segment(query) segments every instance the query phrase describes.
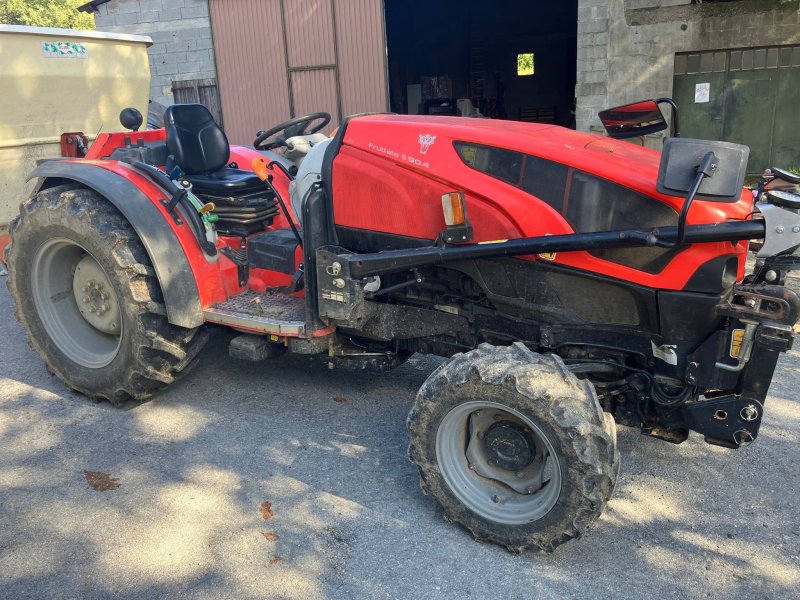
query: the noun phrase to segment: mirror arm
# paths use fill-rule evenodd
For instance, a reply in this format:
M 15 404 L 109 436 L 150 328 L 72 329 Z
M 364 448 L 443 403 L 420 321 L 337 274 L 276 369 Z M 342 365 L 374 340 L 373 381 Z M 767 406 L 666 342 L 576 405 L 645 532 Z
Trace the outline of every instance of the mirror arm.
M 707 152 L 697 167 L 697 173 L 696 178 L 685 200 L 679 219 L 678 226 L 677 237 L 675 242 L 663 247 L 676 247 L 682 244 L 685 238 L 685 230 L 688 213 L 695 197 L 704 179 L 713 176 L 718 164 L 718 157 L 712 152 Z
M 672 137 L 680 137 L 679 118 L 679 113 L 677 104 L 671 98 L 665 97 L 654 100 L 659 104 L 663 103 L 671 105 L 671 125 Z

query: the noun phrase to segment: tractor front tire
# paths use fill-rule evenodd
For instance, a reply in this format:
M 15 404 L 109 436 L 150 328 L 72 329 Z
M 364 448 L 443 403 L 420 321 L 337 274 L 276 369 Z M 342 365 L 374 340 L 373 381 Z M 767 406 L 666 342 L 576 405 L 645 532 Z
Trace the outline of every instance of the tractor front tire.
M 8 287 L 16 303 L 16 318 L 24 325 L 31 347 L 40 354 L 50 372 L 62 379 L 69 388 L 96 400 L 106 399 L 116 406 L 123 406 L 129 399 L 144 400 L 173 381 L 192 364 L 209 336 L 203 327 L 188 329 L 172 325 L 168 321 L 161 291 L 148 255 L 130 224 L 112 204 L 94 191 L 75 185 L 63 185 L 41 191 L 22 204 L 19 215 L 10 224 L 12 243 L 6 258 L 9 270 Z
M 444 510 L 445 520 L 461 523 L 478 541 L 495 543 L 516 553 L 528 550 L 550 552 L 562 543 L 581 536 L 600 515 L 613 491 L 620 465 L 616 444 L 616 429 L 613 419 L 602 411 L 591 383 L 577 379 L 558 357 L 536 354 L 519 342 L 509 347 L 495 347 L 485 344 L 470 352 L 457 355 L 436 370 L 421 388 L 407 422 L 410 433 L 409 457 L 418 467 L 423 492 L 434 497 Z

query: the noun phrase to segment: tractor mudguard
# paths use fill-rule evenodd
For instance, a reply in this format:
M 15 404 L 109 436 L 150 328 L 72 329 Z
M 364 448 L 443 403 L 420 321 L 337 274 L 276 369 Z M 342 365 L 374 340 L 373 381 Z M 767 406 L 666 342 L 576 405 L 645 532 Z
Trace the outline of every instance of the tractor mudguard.
M 35 191 L 46 187 L 46 178 L 56 178 L 76 181 L 98 192 L 116 207 L 130 223 L 144 246 L 154 267 L 163 295 L 169 322 L 180 327 L 193 328 L 202 325 L 204 321 L 198 286 L 189 261 L 170 223 L 154 204 L 152 200 L 131 181 L 103 167 L 83 162 L 54 160 L 42 163 L 29 175 L 29 180 L 35 177 L 42 178 Z

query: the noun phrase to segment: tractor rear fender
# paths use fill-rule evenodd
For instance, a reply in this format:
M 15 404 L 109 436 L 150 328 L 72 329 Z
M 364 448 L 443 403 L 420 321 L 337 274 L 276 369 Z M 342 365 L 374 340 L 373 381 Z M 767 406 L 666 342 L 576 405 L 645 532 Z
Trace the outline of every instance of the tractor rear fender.
M 198 284 L 203 275 L 203 266 L 209 266 L 185 224 L 179 225 L 165 213 L 163 207 L 158 204 L 159 198 L 165 196 L 153 183 L 118 163 L 94 164 L 83 161 L 52 160 L 41 163 L 29 176 L 29 180 L 35 177 L 41 178 L 35 191 L 72 180 L 96 191 L 114 205 L 130 223 L 142 242 L 152 263 L 163 294 L 169 323 L 186 328 L 196 327 L 203 324 L 203 305 Z M 187 248 L 193 247 L 197 256 L 188 257 Z

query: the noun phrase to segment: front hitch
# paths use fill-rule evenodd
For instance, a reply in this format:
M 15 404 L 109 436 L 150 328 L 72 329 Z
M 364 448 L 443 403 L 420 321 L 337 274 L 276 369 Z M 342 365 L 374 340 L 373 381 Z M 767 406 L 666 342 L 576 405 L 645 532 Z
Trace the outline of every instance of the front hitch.
M 688 403 L 680 408 L 683 420 L 689 428 L 703 434 L 708 443 L 735 449 L 754 441 L 758 434 L 768 389 L 780 354 L 791 349 L 793 341 L 793 328 L 800 315 L 800 296 L 794 291 L 781 285 L 740 284 L 735 286 L 730 295 L 717 306 L 717 313 L 728 318 L 729 328 L 717 332 L 689 356 L 686 379 L 704 390 L 721 390 L 706 392 L 700 400 Z

